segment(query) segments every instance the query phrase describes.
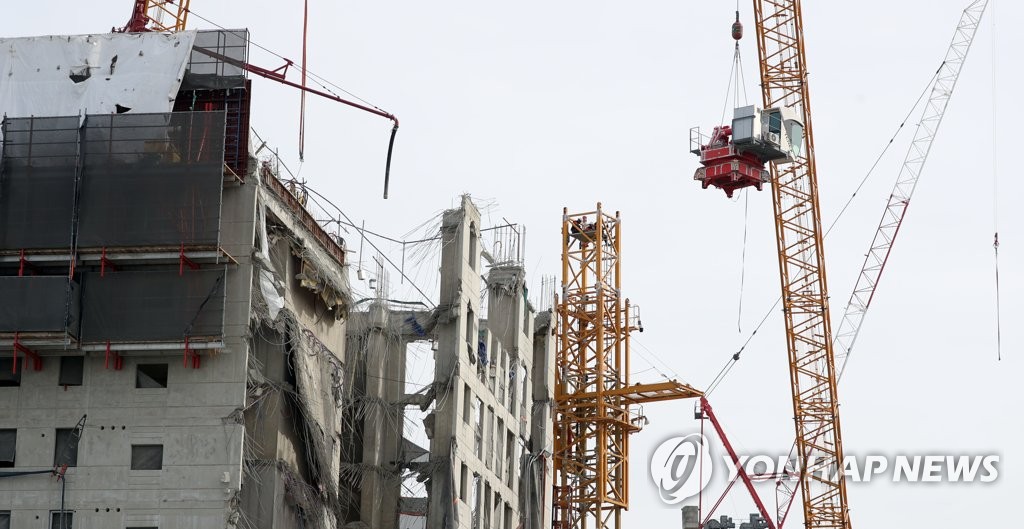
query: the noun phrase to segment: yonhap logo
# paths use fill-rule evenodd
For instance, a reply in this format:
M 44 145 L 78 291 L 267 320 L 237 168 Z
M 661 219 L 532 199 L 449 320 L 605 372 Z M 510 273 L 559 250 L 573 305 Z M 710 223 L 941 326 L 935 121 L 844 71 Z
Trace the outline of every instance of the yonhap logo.
M 707 439 L 700 434 L 695 433 L 689 435 L 669 438 L 657 447 L 650 460 L 650 473 L 662 499 L 666 504 L 673 505 L 698 494 L 710 482 L 712 471 L 712 460 L 707 449 L 708 445 Z

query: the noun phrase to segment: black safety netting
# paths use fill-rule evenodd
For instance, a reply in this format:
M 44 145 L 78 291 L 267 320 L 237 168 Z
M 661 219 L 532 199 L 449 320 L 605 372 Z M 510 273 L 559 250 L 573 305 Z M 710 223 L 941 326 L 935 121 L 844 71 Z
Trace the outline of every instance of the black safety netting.
M 0 167 L 0 250 L 66 248 L 71 245 L 75 182 L 78 160 L 78 139 L 80 118 L 75 116 L 60 117 L 6 119 L 3 124 L 3 146 Z
M 224 332 L 225 286 L 225 269 L 186 270 L 179 275 L 178 269 L 147 271 L 119 271 L 102 276 L 97 272 L 86 273 L 83 278 L 82 343 L 183 341 L 187 337 L 194 340 L 207 340 L 222 339 Z
M 80 288 L 78 284 L 64 276 L 0 276 L 0 333 L 62 333 L 66 331 L 75 337 L 78 333 Z
M 218 246 L 223 182 L 225 115 L 223 111 L 152 114 L 119 114 L 50 118 L 14 118 L 5 120 L 2 168 L 0 172 L 0 251 L 80 248 Z
M 224 136 L 224 112 L 184 112 L 163 114 L 131 114 L 88 116 L 84 137 L 85 167 L 79 203 L 78 248 L 213 245 L 218 245 L 223 182 Z

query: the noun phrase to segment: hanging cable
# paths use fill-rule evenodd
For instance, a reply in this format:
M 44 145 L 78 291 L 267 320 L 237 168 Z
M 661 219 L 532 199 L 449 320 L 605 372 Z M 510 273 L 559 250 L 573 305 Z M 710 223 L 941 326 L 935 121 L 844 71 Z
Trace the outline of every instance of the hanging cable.
M 1001 311 L 1000 292 L 999 269 L 999 258 L 998 249 L 999 247 L 998 230 L 995 234 L 994 244 L 993 244 L 995 255 L 995 276 L 996 298 L 996 316 L 997 360 L 1001 362 Z
M 992 51 L 991 76 L 992 134 L 991 142 L 992 150 L 993 196 L 993 216 L 994 238 L 993 242 L 995 271 L 997 361 L 1001 361 L 1001 309 L 999 271 L 999 252 L 998 199 L 998 174 L 997 125 L 998 119 L 996 82 L 997 78 L 997 27 L 995 9 L 995 1 L 992 1 Z
M 743 242 L 741 258 L 741 276 L 738 308 L 737 323 L 738 333 L 742 333 L 742 308 L 745 283 L 745 263 L 747 246 L 749 209 L 749 192 L 744 191 L 744 219 Z
M 739 76 L 739 72 L 740 52 L 741 54 L 738 40 L 735 44 L 732 71 L 733 69 L 732 75 L 735 80 L 733 87 L 733 109 L 737 108 L 739 104 L 740 86 L 742 82 Z
M 300 163 L 304 161 L 304 150 L 306 103 L 307 65 L 307 46 L 308 24 L 308 0 L 305 0 L 304 4 L 303 21 L 302 51 L 301 68 L 302 72 L 301 79 L 302 90 L 300 92 L 300 109 L 299 132 L 299 143 L 298 154 Z
M 733 109 L 740 107 L 740 95 L 742 90 L 744 106 L 748 104 L 745 82 L 742 66 L 742 59 L 740 47 L 740 41 L 743 35 L 743 28 L 740 18 L 739 4 L 737 0 L 735 19 L 731 27 L 731 35 L 734 41 L 734 47 L 733 60 L 730 69 L 730 75 L 726 90 L 726 103 L 723 108 L 720 122 L 724 127 L 730 93 L 732 92 Z M 742 307 L 745 277 L 745 261 L 748 231 L 749 193 L 744 193 L 744 214 L 743 247 L 741 259 L 741 276 L 737 320 L 738 333 L 742 333 Z
M 730 96 L 732 91 L 733 75 L 734 68 L 730 66 L 730 72 L 726 89 L 726 95 L 722 110 L 722 113 L 719 121 L 720 125 L 725 123 L 725 119 L 729 105 Z
M 741 52 L 739 44 L 743 34 L 743 27 L 740 21 L 740 12 L 737 4 L 736 17 L 731 29 L 732 36 L 735 42 L 734 51 L 733 68 L 736 81 L 735 86 L 734 105 L 735 109 L 739 107 L 739 96 L 742 89 L 744 106 L 748 104 L 745 80 L 743 73 Z
M 740 85 L 745 83 L 742 77 L 741 55 L 739 44 L 743 34 L 743 27 L 739 20 L 739 11 L 737 5 L 736 15 L 736 19 L 731 28 L 732 37 L 735 41 L 733 57 L 726 89 L 726 97 L 719 123 L 724 124 L 729 104 L 730 96 L 732 96 L 733 104 L 734 108 L 739 106 Z M 746 89 L 743 85 L 744 104 L 746 104 Z

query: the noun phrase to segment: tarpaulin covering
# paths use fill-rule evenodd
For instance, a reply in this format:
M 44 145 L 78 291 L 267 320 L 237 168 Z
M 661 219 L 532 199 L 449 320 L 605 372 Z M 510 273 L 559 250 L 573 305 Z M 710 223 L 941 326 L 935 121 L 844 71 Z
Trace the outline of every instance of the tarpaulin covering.
M 0 112 L 10 117 L 53 116 L 126 112 L 169 112 L 177 95 L 196 36 L 195 30 L 172 33 L 116 33 L 91 35 L 0 38 Z
M 148 271 L 119 271 L 100 277 L 99 272 L 85 273 L 83 281 L 82 326 L 82 342 L 101 343 L 108 340 L 119 342 L 182 342 L 186 336 L 195 339 L 222 339 L 224 331 L 225 269 L 186 270 L 181 276 L 175 267 L 173 270 Z
M 0 276 L 0 333 L 64 333 L 66 329 L 72 336 L 78 336 L 79 285 L 63 276 Z

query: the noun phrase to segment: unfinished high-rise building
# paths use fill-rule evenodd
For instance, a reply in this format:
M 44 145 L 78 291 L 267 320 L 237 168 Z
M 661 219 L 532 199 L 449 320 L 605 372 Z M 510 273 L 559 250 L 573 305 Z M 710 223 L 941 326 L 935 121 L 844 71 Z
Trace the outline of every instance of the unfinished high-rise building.
M 358 395 L 346 410 L 354 419 L 352 455 L 343 459 L 343 473 L 361 494 L 350 499 L 351 508 L 368 527 L 395 527 L 397 511 L 402 527 L 455 528 L 550 528 L 551 423 L 554 347 L 549 311 L 537 314 L 528 300 L 524 267 L 516 256 L 522 243 L 519 232 L 496 237 L 490 253 L 481 246 L 481 214 L 465 195 L 459 208 L 444 212 L 440 226 L 441 268 L 439 303 L 431 310 L 394 310 L 386 300 L 373 299 L 367 311 L 354 313 L 348 329 L 347 368 Z M 431 341 L 434 372 L 432 381 L 413 393 L 406 393 L 406 347 L 410 342 Z M 428 412 L 423 420 L 430 446 L 421 449 L 402 437 L 405 409 L 411 407 Z M 403 496 L 400 478 L 406 470 L 427 485 L 428 498 L 417 502 Z
M 245 30 L 0 38 L 0 111 L 4 112 L 0 166 L 0 528 L 139 528 L 538 528 L 550 525 L 550 470 L 553 351 L 549 312 L 536 313 L 528 300 L 521 252 L 483 248 L 481 216 L 468 197 L 443 215 L 437 246 L 441 262 L 436 303 L 414 305 L 388 298 L 386 287 L 367 299 L 353 300 L 346 244 L 337 226 L 330 230 L 302 187 L 280 175 L 278 160 L 249 131 L 251 84 L 238 64 L 248 60 L 248 36 Z M 433 379 L 415 391 L 408 389 L 406 349 L 418 343 L 432 353 Z M 416 443 L 404 434 L 408 424 L 425 430 L 426 442 Z

